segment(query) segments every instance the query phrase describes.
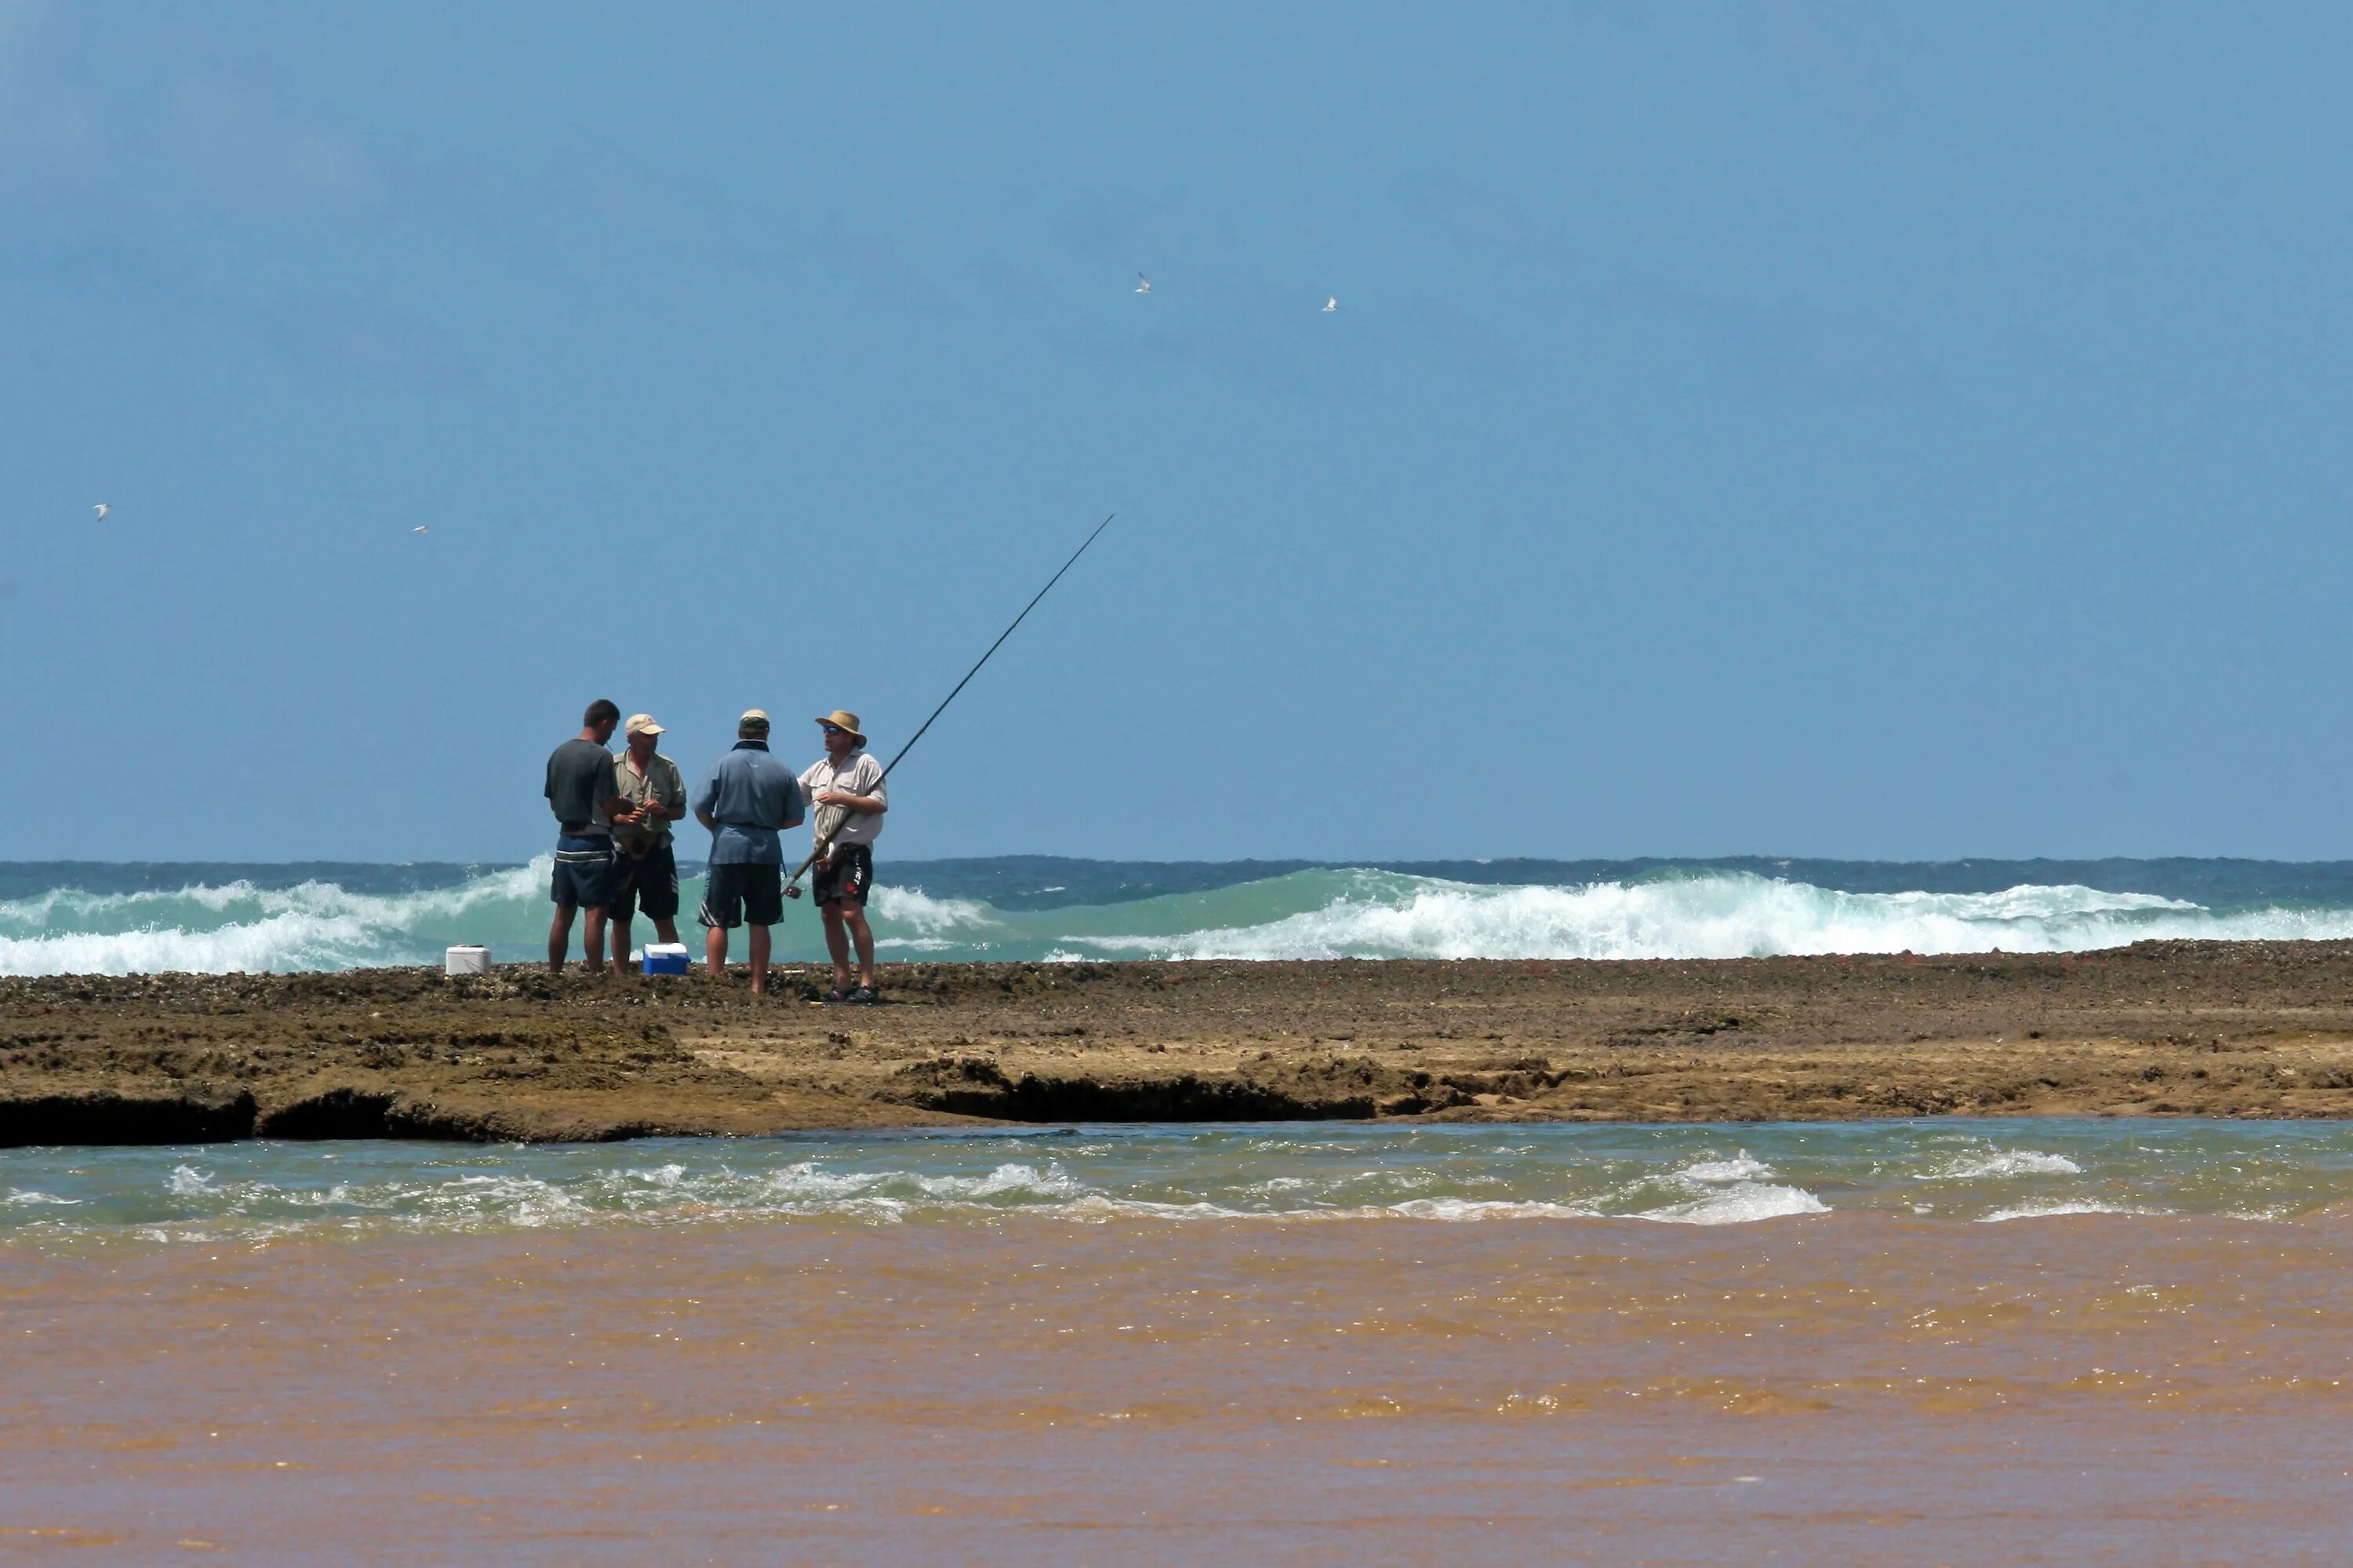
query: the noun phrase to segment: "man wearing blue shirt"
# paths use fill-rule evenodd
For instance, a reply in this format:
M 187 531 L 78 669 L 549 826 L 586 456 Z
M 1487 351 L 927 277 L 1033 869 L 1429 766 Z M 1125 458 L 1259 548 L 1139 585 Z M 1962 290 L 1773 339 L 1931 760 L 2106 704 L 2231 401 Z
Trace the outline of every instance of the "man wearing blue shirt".
M 752 927 L 748 942 L 752 993 L 765 994 L 771 948 L 770 927 L 782 918 L 781 830 L 800 824 L 806 815 L 803 795 L 793 771 L 770 755 L 767 743 L 771 719 L 763 710 L 752 709 L 740 718 L 736 747 L 713 764 L 691 801 L 697 820 L 713 834 L 706 893 L 698 917 L 706 929 L 706 959 L 712 975 L 724 972 L 729 930 L 747 921 Z

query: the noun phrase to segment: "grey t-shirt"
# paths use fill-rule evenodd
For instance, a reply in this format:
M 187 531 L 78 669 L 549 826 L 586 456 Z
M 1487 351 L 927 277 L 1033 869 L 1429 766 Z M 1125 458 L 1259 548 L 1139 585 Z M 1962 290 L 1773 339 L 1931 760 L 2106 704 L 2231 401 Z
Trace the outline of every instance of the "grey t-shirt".
M 619 795 L 614 758 L 601 745 L 577 737 L 559 746 L 548 759 L 544 794 L 564 831 L 574 833 L 609 834 L 611 826 L 601 804 Z

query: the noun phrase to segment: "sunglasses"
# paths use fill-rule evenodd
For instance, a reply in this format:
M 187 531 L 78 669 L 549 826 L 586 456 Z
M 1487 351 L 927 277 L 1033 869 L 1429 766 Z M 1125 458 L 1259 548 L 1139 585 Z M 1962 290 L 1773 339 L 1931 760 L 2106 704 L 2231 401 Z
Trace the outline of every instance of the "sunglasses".
M 841 727 L 829 723 L 821 723 L 821 728 L 827 735 L 840 735 L 849 733 Z

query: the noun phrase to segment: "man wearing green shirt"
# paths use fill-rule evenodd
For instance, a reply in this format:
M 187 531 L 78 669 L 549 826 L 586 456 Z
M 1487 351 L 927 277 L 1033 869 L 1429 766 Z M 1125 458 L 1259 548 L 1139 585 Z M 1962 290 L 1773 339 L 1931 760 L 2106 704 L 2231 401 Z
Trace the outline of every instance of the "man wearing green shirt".
M 680 939 L 675 920 L 681 899 L 670 825 L 686 815 L 686 793 L 681 774 L 672 760 L 655 750 L 663 728 L 649 714 L 631 715 L 624 726 L 628 748 L 615 760 L 618 791 L 630 809 L 613 819 L 614 867 L 607 916 L 615 970 L 626 973 L 632 920 L 639 906 L 653 924 L 659 941 L 676 944 Z

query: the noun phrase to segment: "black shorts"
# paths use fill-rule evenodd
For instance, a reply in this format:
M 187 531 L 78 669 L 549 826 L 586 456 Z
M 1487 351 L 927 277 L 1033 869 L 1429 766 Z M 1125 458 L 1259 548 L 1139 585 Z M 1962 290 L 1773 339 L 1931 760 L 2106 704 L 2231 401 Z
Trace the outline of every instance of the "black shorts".
M 859 844 L 835 847 L 828 861 L 817 867 L 811 885 L 812 901 L 821 907 L 828 903 L 844 902 L 862 906 L 871 891 L 873 876 L 871 845 Z
M 621 923 L 628 923 L 641 907 L 646 917 L 658 921 L 674 919 L 681 905 L 673 846 L 666 842 L 652 844 L 642 856 L 633 856 L 626 846 L 617 842 L 610 886 L 609 918 Z
M 565 834 L 558 838 L 551 885 L 551 900 L 559 906 L 600 909 L 607 907 L 611 891 L 613 851 L 609 837 Z
M 781 866 L 774 864 L 723 863 L 709 865 L 707 889 L 697 918 L 702 926 L 730 930 L 744 923 L 765 927 L 781 924 L 783 910 Z

